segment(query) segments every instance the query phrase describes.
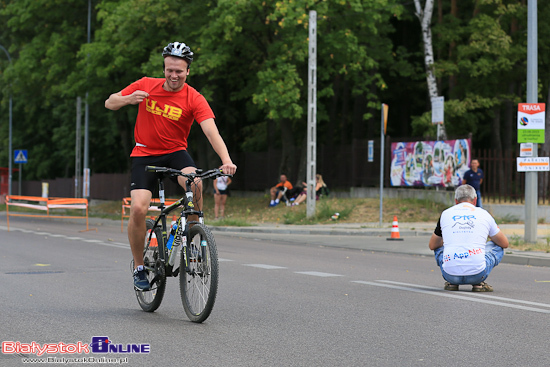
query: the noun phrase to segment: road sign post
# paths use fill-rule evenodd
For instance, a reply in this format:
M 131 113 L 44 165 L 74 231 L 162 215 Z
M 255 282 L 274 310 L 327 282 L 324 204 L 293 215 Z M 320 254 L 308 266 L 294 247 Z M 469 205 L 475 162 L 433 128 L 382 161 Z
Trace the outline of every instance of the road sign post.
M 15 164 L 19 164 L 19 176 L 18 191 L 18 195 L 22 195 L 22 164 L 26 164 L 28 160 L 27 150 L 15 150 L 14 153 L 14 162 Z
M 384 169 L 384 141 L 386 133 L 387 122 L 388 112 L 389 106 L 383 103 L 381 106 L 381 133 L 380 156 L 380 198 L 379 221 L 379 226 L 382 227 L 383 215 L 383 191 Z

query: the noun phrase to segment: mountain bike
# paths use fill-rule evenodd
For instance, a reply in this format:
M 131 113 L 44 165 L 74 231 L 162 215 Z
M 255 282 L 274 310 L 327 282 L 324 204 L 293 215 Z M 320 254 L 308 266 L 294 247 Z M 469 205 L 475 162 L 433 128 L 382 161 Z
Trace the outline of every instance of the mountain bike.
M 204 171 L 198 169 L 193 173 L 182 173 L 181 171 L 165 167 L 147 166 L 146 171 L 159 174 L 158 182 L 160 203 L 158 207 L 161 213 L 154 219 L 146 219 L 147 232 L 143 254 L 145 267 L 151 290 L 143 291 L 135 288 L 136 296 L 139 304 L 144 311 L 153 312 L 160 306 L 165 292 L 167 277 L 176 277 L 180 275 L 180 291 L 183 307 L 189 319 L 193 322 L 200 323 L 208 318 L 213 308 L 217 293 L 219 272 L 217 248 L 213 234 L 204 223 L 204 213 L 199 209 L 195 208 L 193 201 L 193 188 L 198 180 L 202 180 L 224 176 L 233 176 L 225 174 L 219 169 Z M 164 186 L 163 179 L 169 177 L 176 178 L 180 175 L 186 179 L 185 195 L 169 206 L 165 207 Z M 167 215 L 179 209 L 180 213 L 175 223 L 167 228 Z M 188 221 L 191 214 L 199 217 L 198 221 Z M 134 268 L 134 260 L 131 264 L 132 273 Z M 179 266 L 176 260 L 179 255 Z

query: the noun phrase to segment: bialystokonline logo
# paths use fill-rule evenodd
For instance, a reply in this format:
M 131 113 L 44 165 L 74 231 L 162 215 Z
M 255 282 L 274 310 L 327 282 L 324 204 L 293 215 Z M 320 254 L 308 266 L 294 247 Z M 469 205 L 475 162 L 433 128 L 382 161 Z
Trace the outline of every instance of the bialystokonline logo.
M 135 343 L 123 344 L 115 343 L 106 336 L 94 336 L 89 344 L 79 341 L 75 343 L 66 343 L 62 342 L 56 343 L 47 343 L 41 344 L 34 341 L 30 343 L 25 343 L 17 341 L 3 341 L 1 345 L 3 354 L 17 354 L 41 356 L 47 354 L 88 354 L 92 353 L 96 354 L 146 354 L 150 353 L 150 344 L 133 344 Z

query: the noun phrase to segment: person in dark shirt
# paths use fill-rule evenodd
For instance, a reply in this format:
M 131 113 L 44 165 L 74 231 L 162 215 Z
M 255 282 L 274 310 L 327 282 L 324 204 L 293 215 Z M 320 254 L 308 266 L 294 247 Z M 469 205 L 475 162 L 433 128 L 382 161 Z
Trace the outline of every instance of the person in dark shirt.
M 465 172 L 463 177 L 462 184 L 468 184 L 473 187 L 476 191 L 477 196 L 477 200 L 476 207 L 482 207 L 482 202 L 481 198 L 480 187 L 483 181 L 484 177 L 484 173 L 479 167 L 479 160 L 475 159 L 471 161 L 471 169 Z

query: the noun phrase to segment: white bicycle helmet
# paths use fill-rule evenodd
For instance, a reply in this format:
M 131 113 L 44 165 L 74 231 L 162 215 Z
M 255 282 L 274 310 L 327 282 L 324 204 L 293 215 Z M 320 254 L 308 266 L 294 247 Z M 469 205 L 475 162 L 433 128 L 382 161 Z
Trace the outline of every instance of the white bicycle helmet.
M 169 43 L 163 50 L 162 55 L 164 57 L 169 56 L 173 56 L 181 58 L 186 60 L 190 64 L 193 60 L 193 53 L 190 49 L 185 43 L 178 42 Z

